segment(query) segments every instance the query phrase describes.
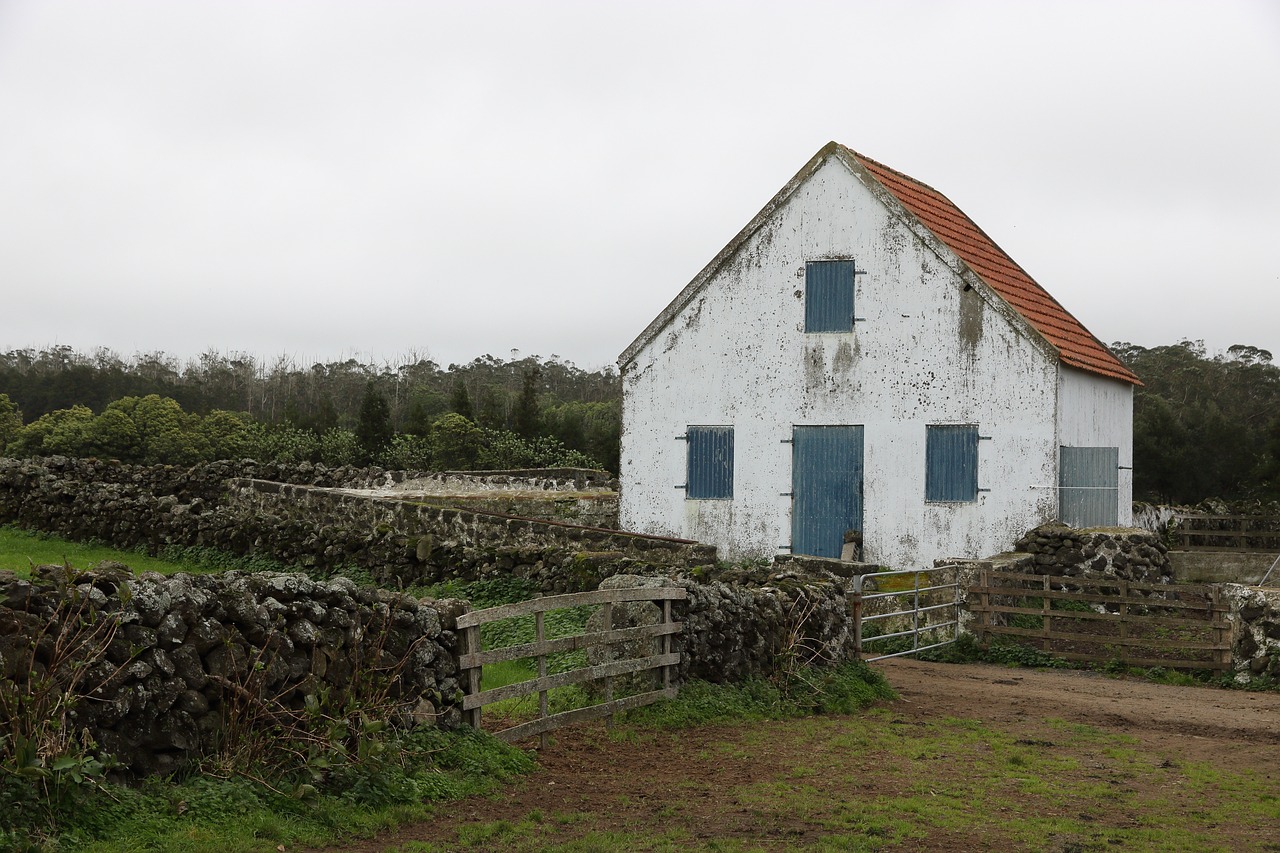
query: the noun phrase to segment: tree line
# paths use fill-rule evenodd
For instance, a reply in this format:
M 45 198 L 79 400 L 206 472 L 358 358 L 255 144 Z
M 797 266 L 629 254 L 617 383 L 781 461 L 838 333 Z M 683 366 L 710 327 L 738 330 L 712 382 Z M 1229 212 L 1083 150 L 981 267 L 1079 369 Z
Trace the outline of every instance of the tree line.
M 388 467 L 461 469 L 551 466 L 617 467 L 620 426 L 620 384 L 613 368 L 589 372 L 559 358 L 482 356 L 469 363 L 444 367 L 415 354 L 397 363 L 376 363 L 350 359 L 304 366 L 287 357 L 268 364 L 248 355 L 208 352 L 185 363 L 162 353 L 138 354 L 128 360 L 105 348 L 86 355 L 65 346 L 38 350 L 13 350 L 0 356 L 0 450 L 9 455 L 65 454 L 110 456 L 124 461 L 184 463 L 222 454 L 286 461 L 310 460 L 332 464 L 383 464 Z
M 1202 341 L 1185 340 L 1173 345 L 1145 348 L 1126 342 L 1113 343 L 1112 350 L 1144 383 L 1134 394 L 1134 495 L 1137 500 L 1188 505 L 1212 498 L 1234 501 L 1280 501 L 1280 370 L 1269 351 L 1244 344 L 1229 347 L 1225 353 L 1208 354 Z
M 618 471 L 621 407 L 621 381 L 613 368 L 587 372 L 560 358 L 482 356 L 466 364 L 443 367 L 417 354 L 384 365 L 352 359 L 303 366 L 285 357 L 268 364 L 246 354 L 207 353 L 184 364 L 159 352 L 125 359 L 106 349 L 83 355 L 63 346 L 42 350 L 16 350 L 0 355 L 0 451 L 8 455 L 66 454 L 108 456 L 128 461 L 181 463 L 215 457 L 352 464 L 373 462 L 390 468 L 453 469 L 578 465 Z M 1230 500 L 1280 500 L 1280 370 L 1269 351 L 1242 344 L 1210 355 L 1201 340 L 1147 348 L 1120 341 L 1111 348 L 1145 383 L 1134 392 L 1134 499 L 1190 505 L 1211 498 Z

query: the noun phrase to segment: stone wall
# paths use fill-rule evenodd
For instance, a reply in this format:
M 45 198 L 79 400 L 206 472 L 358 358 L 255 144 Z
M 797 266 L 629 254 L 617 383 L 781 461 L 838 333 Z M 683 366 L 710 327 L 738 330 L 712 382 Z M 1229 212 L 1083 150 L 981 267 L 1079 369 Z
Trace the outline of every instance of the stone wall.
M 618 480 L 606 471 L 574 468 L 551 469 L 515 469 L 509 470 L 436 472 L 408 478 L 398 484 L 398 488 L 408 491 L 459 493 L 484 490 L 546 491 L 570 491 L 579 492 L 593 490 L 618 491 Z
M 1002 560 L 1002 568 L 1059 576 L 1099 578 L 1115 577 L 1143 583 L 1172 583 L 1172 572 L 1167 555 L 1168 548 L 1157 534 L 1147 530 L 1135 528 L 1097 528 L 1075 529 L 1056 522 L 1032 529 L 1015 543 L 1015 552 L 992 559 Z
M 1280 685 L 1280 589 L 1256 587 L 1234 584 L 1222 584 L 1223 593 L 1232 606 L 1230 617 L 1233 624 L 1232 657 L 1236 680 L 1242 683 L 1248 683 L 1257 678 L 1269 678 Z
M 605 578 L 617 573 L 650 573 L 715 564 L 715 548 L 691 542 L 541 520 L 428 505 L 397 499 L 355 495 L 338 490 L 296 486 L 255 480 L 232 481 L 228 501 L 259 532 L 251 547 L 289 563 L 326 568 L 351 563 L 366 569 L 380 582 L 394 585 L 455 579 L 470 580 L 509 576 L 533 580 L 543 591 L 556 593 L 594 589 Z
M 693 678 L 716 682 L 734 682 L 753 677 L 770 677 L 791 666 L 837 663 L 855 658 L 855 638 L 844 585 L 832 575 L 791 571 L 725 572 L 716 580 L 698 580 L 683 574 L 668 577 L 616 575 L 601 582 L 601 589 L 670 586 L 684 587 L 688 600 L 672 602 L 673 618 L 683 623 L 682 633 L 675 638 L 674 649 L 681 651 L 680 680 Z M 655 623 L 659 618 L 656 604 L 645 603 L 614 607 L 614 628 Z M 601 629 L 598 612 L 588 630 Z
M 327 469 L 316 465 L 280 466 L 216 463 L 189 468 L 130 466 L 98 461 L 55 457 L 39 460 L 0 459 L 0 520 L 78 540 L 96 539 L 126 549 L 142 546 L 154 550 L 164 545 L 207 546 L 242 554 L 260 554 L 322 574 L 355 566 L 387 586 L 452 579 L 476 579 L 508 574 L 531 579 L 549 593 L 595 588 L 601 579 L 620 572 L 637 573 L 714 564 L 716 549 L 690 542 L 528 518 L 434 506 L 388 497 L 352 494 L 327 484 L 346 476 L 364 484 L 404 482 L 406 474 L 375 469 Z M 289 483 L 239 475 L 259 473 L 301 482 Z
M 37 567 L 30 582 L 0 571 L 0 676 L 31 702 L 37 701 L 42 677 L 80 696 L 62 727 L 69 733 L 86 730 L 101 749 L 114 755 L 131 774 L 166 773 L 215 750 L 237 713 L 262 719 L 304 710 L 340 716 L 347 697 L 379 698 L 381 711 L 393 722 L 454 724 L 461 718 L 454 625 L 466 602 L 426 601 L 357 585 L 343 577 L 320 583 L 302 575 L 234 572 L 204 576 L 144 574 L 136 578 L 120 564 L 105 564 L 86 574 L 54 566 Z

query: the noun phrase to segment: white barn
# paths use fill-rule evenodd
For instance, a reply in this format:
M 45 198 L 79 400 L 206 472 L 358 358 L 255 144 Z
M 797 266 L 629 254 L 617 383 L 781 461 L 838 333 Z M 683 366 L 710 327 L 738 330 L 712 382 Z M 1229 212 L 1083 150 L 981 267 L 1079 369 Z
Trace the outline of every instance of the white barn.
M 727 558 L 766 557 L 782 552 L 838 557 L 848 531 L 860 531 L 864 560 L 903 569 L 927 565 L 938 557 L 979 557 L 1007 549 L 1025 530 L 1056 517 L 1078 527 L 1131 522 L 1132 390 L 1139 380 L 947 198 L 928 186 L 838 144 L 827 144 L 681 292 L 619 357 L 624 386 L 620 520 L 623 528 L 714 543 Z

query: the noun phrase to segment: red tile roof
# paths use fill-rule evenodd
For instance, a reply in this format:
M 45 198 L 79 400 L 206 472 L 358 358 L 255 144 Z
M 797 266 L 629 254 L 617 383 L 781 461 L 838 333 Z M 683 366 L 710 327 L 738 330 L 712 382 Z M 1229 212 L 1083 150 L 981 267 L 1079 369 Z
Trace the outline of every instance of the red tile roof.
M 914 216 L 953 251 L 988 285 L 1020 314 L 1057 349 L 1063 364 L 1106 377 L 1141 385 L 1141 381 L 1074 317 L 1040 286 L 951 201 L 932 188 L 904 174 L 846 148 L 846 152 L 859 163 Z

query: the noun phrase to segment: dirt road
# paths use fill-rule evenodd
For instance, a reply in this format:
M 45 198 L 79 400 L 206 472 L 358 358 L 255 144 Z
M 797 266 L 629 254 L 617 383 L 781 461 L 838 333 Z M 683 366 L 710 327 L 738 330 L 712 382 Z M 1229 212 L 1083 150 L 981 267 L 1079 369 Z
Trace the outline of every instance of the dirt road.
M 900 697 L 897 703 L 924 717 L 938 713 L 996 723 L 1014 723 L 1059 718 L 1129 735 L 1150 746 L 1175 744 L 1188 760 L 1231 760 L 1232 764 L 1280 773 L 1280 694 L 1162 685 L 1139 680 L 1122 680 L 1089 671 L 1012 669 L 982 665 L 941 665 L 899 658 L 879 664 Z
M 618 827 L 643 840 L 662 827 L 680 839 L 670 848 L 795 849 L 831 837 L 833 825 L 869 833 L 866 849 L 969 850 L 1039 849 L 1061 851 L 1144 849 L 1280 850 L 1280 694 L 1159 685 L 1080 671 L 1037 671 L 982 665 L 946 665 L 898 659 L 879 665 L 901 697 L 875 713 L 879 741 L 864 748 L 847 745 L 871 729 L 870 718 L 845 717 L 693 729 L 617 740 L 595 726 L 562 731 L 539 757 L 540 769 L 494 798 L 478 798 L 441 807 L 441 819 L 342 849 L 359 853 L 389 850 L 526 849 L 573 843 L 573 849 L 598 849 L 592 839 Z M 849 819 L 851 809 L 904 802 L 926 777 L 958 803 L 955 820 L 918 819 L 904 839 L 889 823 L 878 829 L 873 811 Z M 1050 792 L 1022 788 L 993 772 L 1020 760 L 1056 762 Z M 1226 790 L 1236 783 L 1196 781 L 1192 767 L 1222 768 L 1254 781 L 1244 811 Z M 900 750 L 912 735 L 941 732 L 953 737 L 938 754 L 914 755 Z M 1181 819 L 1203 808 L 1203 821 L 1180 824 L 1172 835 L 1146 835 Z M 514 834 L 486 835 L 500 820 L 515 826 Z M 981 728 L 974 740 L 963 742 L 964 726 Z M 1028 837 L 1023 811 L 1040 821 Z M 1001 823 L 970 813 L 987 807 Z M 1001 748 L 997 763 L 981 765 Z M 555 815 L 572 816 L 555 826 Z

